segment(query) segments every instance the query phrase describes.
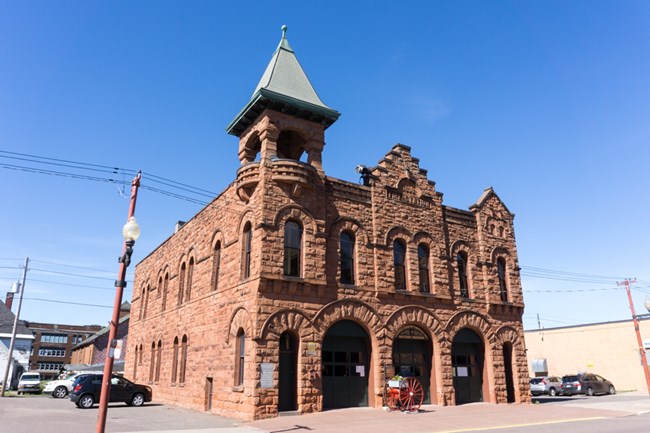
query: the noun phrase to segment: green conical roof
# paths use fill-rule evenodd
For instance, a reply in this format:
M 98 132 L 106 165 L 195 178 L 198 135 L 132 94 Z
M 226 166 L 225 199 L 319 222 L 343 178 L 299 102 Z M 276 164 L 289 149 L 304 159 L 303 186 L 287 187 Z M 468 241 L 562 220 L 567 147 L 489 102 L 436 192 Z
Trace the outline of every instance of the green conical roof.
M 318 96 L 297 59 L 286 37 L 286 26 L 283 26 L 281 40 L 268 65 L 249 102 L 230 124 L 226 127 L 228 133 L 238 136 L 251 124 L 264 109 L 268 108 L 320 123 L 327 128 L 338 118 L 340 114 L 323 103 Z

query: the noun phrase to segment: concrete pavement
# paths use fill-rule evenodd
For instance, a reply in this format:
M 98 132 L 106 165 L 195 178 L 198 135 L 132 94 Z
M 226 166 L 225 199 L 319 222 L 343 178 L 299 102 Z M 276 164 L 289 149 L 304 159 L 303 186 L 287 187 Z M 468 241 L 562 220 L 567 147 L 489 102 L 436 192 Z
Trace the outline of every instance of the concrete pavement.
M 592 419 L 626 417 L 650 412 L 650 399 L 646 393 L 638 392 L 608 396 L 586 397 L 551 397 L 538 399 L 543 403 L 499 405 L 484 403 L 476 403 L 459 406 L 423 406 L 420 413 L 410 414 L 397 411 L 392 412 L 371 408 L 356 408 L 326 411 L 321 413 L 281 417 L 251 422 L 238 427 L 230 427 L 184 430 L 167 430 L 153 433 L 298 433 L 305 432 L 331 433 L 335 432 L 360 433 L 395 432 L 418 433 L 456 433 L 498 428 L 578 422 Z

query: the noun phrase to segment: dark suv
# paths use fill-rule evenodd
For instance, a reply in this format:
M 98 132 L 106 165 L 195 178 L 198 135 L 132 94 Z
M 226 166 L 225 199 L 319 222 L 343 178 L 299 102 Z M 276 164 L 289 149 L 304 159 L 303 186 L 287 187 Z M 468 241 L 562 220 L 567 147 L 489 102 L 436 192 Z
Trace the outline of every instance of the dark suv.
M 611 382 L 598 375 L 589 373 L 584 374 L 570 375 L 562 377 L 562 394 L 569 396 L 575 394 L 585 394 L 589 396 L 597 394 L 615 394 L 615 388 Z
M 141 406 L 146 402 L 152 401 L 152 391 L 150 387 L 142 385 L 136 384 L 120 376 L 113 375 L 111 378 L 111 384 L 109 398 L 109 402 L 123 402 L 130 406 Z M 100 400 L 103 374 L 85 374 L 77 377 L 68 398 L 80 408 L 90 408 Z

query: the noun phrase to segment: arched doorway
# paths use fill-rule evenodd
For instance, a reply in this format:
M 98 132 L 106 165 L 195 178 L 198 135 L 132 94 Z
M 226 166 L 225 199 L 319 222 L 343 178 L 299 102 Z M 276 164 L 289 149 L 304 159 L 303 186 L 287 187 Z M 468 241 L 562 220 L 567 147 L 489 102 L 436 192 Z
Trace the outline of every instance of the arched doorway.
M 354 322 L 347 320 L 342 320 L 333 325 L 327 332 L 323 340 L 322 357 L 323 409 L 354 407 L 368 406 L 368 389 L 369 361 L 371 352 L 369 338 L 365 330 Z
M 297 339 L 289 332 L 285 332 L 280 335 L 279 360 L 279 390 L 278 411 L 280 412 L 297 410 Z
M 456 405 L 474 402 L 479 402 L 483 401 L 483 378 L 484 356 L 484 346 L 480 336 L 470 329 L 464 328 L 458 332 L 453 341 L 452 348 L 452 359 L 453 379 Z
M 507 395 L 507 403 L 513 403 L 516 401 L 515 392 L 513 370 L 512 360 L 512 356 L 513 348 L 511 342 L 506 342 L 503 346 L 503 355 L 505 371 L 505 375 Z
M 395 374 L 405 377 L 416 377 L 420 382 L 424 391 L 424 403 L 430 403 L 430 382 L 431 372 L 432 346 L 430 341 L 424 333 L 418 328 L 413 326 L 409 326 L 401 331 L 394 340 L 392 357 L 395 370 Z

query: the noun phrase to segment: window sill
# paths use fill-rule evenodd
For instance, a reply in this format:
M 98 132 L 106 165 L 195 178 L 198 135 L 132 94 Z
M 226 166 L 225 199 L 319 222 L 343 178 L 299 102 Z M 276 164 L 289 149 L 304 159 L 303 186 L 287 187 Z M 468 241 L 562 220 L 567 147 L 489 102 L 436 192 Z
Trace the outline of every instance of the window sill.
M 243 393 L 244 389 L 244 387 L 240 385 L 241 386 L 233 386 L 232 391 L 235 392 L 239 393 Z

